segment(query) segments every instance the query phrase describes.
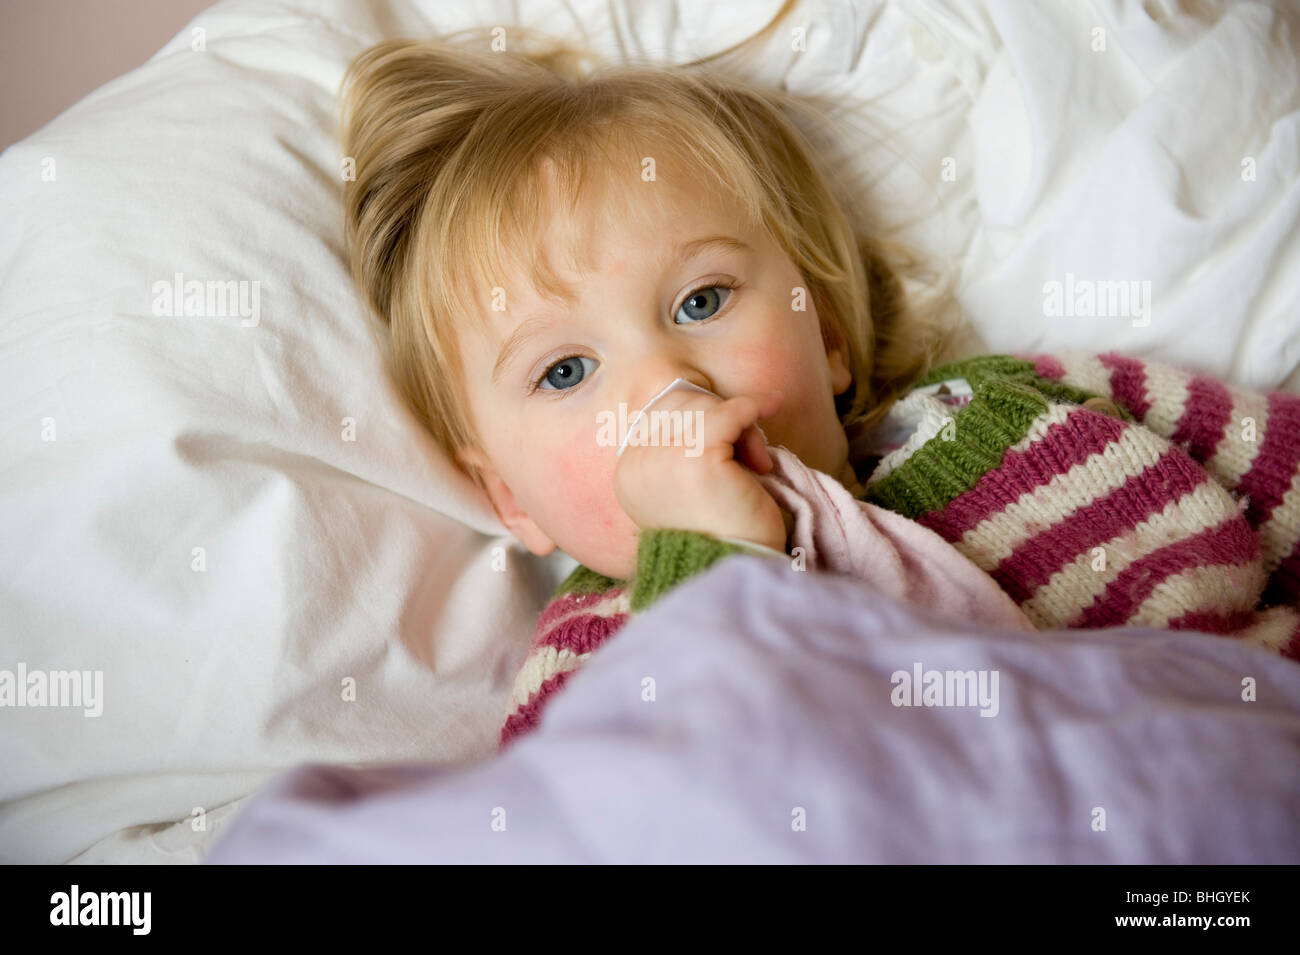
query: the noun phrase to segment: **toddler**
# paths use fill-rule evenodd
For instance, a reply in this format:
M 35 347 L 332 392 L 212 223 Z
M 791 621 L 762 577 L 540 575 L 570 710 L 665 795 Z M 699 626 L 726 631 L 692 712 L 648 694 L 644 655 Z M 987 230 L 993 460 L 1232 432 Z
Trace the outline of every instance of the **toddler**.
M 544 703 L 604 640 L 670 588 L 730 554 L 747 552 L 802 568 L 810 537 L 793 488 L 832 488 L 817 504 L 878 539 L 941 592 L 959 577 L 971 604 L 1042 629 L 1130 624 L 1223 633 L 1300 660 L 1300 395 L 1246 393 L 1203 375 L 1115 354 L 988 355 L 951 361 L 957 329 L 903 297 L 908 261 L 865 229 L 792 116 L 797 102 L 699 66 L 591 68 L 577 52 L 494 52 L 486 39 L 476 45 L 400 40 L 376 45 L 353 62 L 345 85 L 344 152 L 355 160 L 356 179 L 346 185 L 347 243 L 355 281 L 389 330 L 385 344 L 392 373 L 419 420 L 486 493 L 504 524 L 535 555 L 561 549 L 579 562 L 541 616 L 501 731 L 502 745 L 537 722 Z M 668 428 L 649 444 L 617 433 L 651 403 Z M 945 583 L 932 557 L 939 542 L 950 557 Z

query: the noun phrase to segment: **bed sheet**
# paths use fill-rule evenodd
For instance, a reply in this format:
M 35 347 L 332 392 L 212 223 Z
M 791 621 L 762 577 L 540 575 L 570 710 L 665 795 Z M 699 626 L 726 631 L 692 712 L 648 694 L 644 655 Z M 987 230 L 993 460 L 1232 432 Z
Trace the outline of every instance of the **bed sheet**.
M 1300 860 L 1300 665 L 1222 637 L 1139 628 L 1031 633 L 957 624 L 840 575 L 792 573 L 780 563 L 742 554 L 674 590 L 595 655 L 548 708 L 539 727 L 497 758 L 469 767 L 403 766 L 366 770 L 308 765 L 277 779 L 240 814 L 204 861 L 219 864 L 345 863 L 566 864 L 1293 864 Z M 1246 701 L 1247 678 L 1257 694 Z

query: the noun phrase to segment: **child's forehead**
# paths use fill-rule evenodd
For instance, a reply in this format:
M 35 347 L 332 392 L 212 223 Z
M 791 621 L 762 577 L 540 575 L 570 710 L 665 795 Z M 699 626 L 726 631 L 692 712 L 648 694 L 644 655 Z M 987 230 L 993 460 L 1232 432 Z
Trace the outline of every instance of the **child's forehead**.
M 539 213 L 531 229 L 515 229 L 504 252 L 513 275 L 526 278 L 532 290 L 545 297 L 572 298 L 572 290 L 561 278 L 560 269 L 571 279 L 594 269 L 654 265 L 678 243 L 704 233 L 723 233 L 741 237 L 754 227 L 741 202 L 685 163 L 671 157 L 662 165 L 654 164 L 654 178 L 642 178 L 642 166 L 623 161 L 604 162 L 587 170 L 576 190 L 560 179 L 552 161 L 545 162 L 538 175 Z
M 554 144 L 520 170 L 503 194 L 495 188 L 474 190 L 481 196 L 497 195 L 500 201 L 474 207 L 480 215 L 469 215 L 444 234 L 441 275 L 450 285 L 446 302 L 452 313 L 466 316 L 489 343 L 510 335 L 524 318 L 539 311 L 571 307 L 582 292 L 582 278 L 593 269 L 617 268 L 620 258 L 628 271 L 655 267 L 671 245 L 711 231 L 740 236 L 764 231 L 753 193 L 756 185 L 744 173 L 729 175 L 686 144 L 653 130 L 642 134 L 621 129 Z M 612 255 L 605 242 L 615 236 L 622 250 Z

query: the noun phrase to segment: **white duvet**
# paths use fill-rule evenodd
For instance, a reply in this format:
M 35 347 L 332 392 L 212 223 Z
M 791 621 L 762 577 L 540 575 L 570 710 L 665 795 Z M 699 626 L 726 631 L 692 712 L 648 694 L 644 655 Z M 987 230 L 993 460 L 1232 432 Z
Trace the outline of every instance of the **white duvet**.
M 95 672 L 103 679 L 95 706 L 0 705 L 0 861 L 195 862 L 245 798 L 273 773 L 300 763 L 462 762 L 491 754 L 509 686 L 545 597 L 573 563 L 561 554 L 542 562 L 513 545 L 485 500 L 422 435 L 386 383 L 343 264 L 334 96 L 348 60 L 383 37 L 515 22 L 585 36 L 597 49 L 684 60 L 733 44 L 765 23 L 780 3 L 564 2 L 222 2 L 203 13 L 146 64 L 99 90 L 0 158 L 0 674 Z M 961 271 L 961 297 L 990 350 L 1116 349 L 1194 367 L 1255 389 L 1300 385 L 1300 16 L 1289 3 L 1057 2 L 826 2 L 807 2 L 772 39 L 760 72 L 793 88 L 872 100 L 880 123 L 896 134 L 886 149 L 846 140 L 843 147 L 911 238 Z M 1044 313 L 1051 283 L 1133 282 L 1150 292 L 1144 317 Z M 187 295 L 203 294 L 206 316 L 186 315 Z M 793 27 L 805 28 L 806 51 L 792 50 Z

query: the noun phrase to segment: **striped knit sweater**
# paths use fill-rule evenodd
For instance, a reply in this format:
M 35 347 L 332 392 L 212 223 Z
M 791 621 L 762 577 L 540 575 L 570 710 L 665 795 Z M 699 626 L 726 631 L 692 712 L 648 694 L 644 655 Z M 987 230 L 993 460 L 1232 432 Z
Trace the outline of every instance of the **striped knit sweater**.
M 1300 394 L 1247 392 L 1202 374 L 1110 353 L 1052 355 L 989 355 L 936 367 L 913 386 L 931 392 L 944 381 L 969 385 L 970 400 L 952 414 L 941 431 L 885 454 L 866 483 L 865 500 L 916 520 L 938 533 L 999 583 L 1039 629 L 1145 626 L 1223 634 L 1300 661 Z M 777 552 L 680 530 L 662 529 L 642 533 L 634 578 L 618 582 L 580 566 L 562 584 L 539 620 L 528 655 L 516 679 L 501 736 L 501 747 L 536 725 L 545 703 L 607 638 L 667 590 L 730 554 L 750 550 L 780 560 Z

